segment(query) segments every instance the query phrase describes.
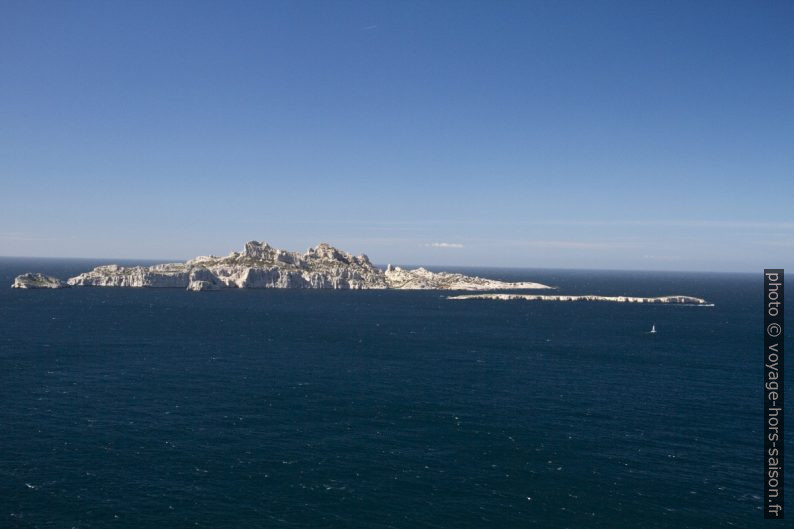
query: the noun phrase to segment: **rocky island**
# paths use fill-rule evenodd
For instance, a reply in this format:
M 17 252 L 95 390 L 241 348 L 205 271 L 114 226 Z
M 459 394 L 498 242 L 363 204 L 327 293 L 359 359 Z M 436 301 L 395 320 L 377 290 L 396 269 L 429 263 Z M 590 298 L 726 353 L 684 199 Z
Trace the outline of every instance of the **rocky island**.
M 366 255 L 354 256 L 323 243 L 303 253 L 291 252 L 275 248 L 263 242 L 249 241 L 242 250 L 223 257 L 205 256 L 178 263 L 128 267 L 116 265 L 104 265 L 67 280 L 68 286 L 175 288 L 184 288 L 195 291 L 215 290 L 229 288 L 316 288 L 339 289 L 470 290 L 543 289 L 552 288 L 542 284 L 529 282 L 513 283 L 447 272 L 435 273 L 422 268 L 408 270 L 389 265 L 384 271 L 372 264 Z M 27 274 L 18 277 L 13 286 L 22 285 L 24 276 L 43 277 L 39 274 Z
M 47 288 L 51 289 L 62 288 L 69 286 L 57 278 L 38 273 L 26 273 L 16 277 L 14 282 L 11 288 L 28 289 Z
M 594 301 L 626 303 L 657 304 L 668 304 L 714 306 L 703 299 L 695 297 L 680 295 L 652 297 L 612 296 L 588 295 L 551 295 L 517 294 L 490 293 L 486 294 L 480 294 L 449 296 L 448 299 L 455 300 L 485 299 L 492 300 L 515 300 L 538 301 L 565 301 L 569 302 Z
M 249 241 L 241 251 L 224 256 L 201 256 L 184 262 L 141 266 L 102 265 L 64 281 L 38 273 L 28 273 L 16 277 L 11 288 L 118 287 L 141 288 L 181 288 L 193 291 L 203 291 L 235 288 L 262 289 L 267 288 L 436 290 L 463 291 L 526 290 L 555 288 L 535 282 L 509 282 L 448 272 L 432 272 L 424 268 L 406 269 L 389 265 L 384 269 L 376 267 L 365 254 L 355 256 L 323 242 L 301 254 L 275 248 L 264 242 Z M 488 299 L 495 300 L 562 301 L 600 301 L 630 303 L 696 305 L 711 306 L 701 298 L 680 295 L 656 297 L 581 295 L 556 295 L 489 292 L 448 296 L 450 300 Z

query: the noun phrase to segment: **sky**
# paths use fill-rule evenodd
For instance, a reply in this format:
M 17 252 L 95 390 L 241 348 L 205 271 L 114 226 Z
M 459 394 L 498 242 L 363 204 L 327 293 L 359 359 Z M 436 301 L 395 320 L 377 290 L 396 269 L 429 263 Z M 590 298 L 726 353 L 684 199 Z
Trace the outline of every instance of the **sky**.
M 478 2 L 78 1 L 37 2 L 5 0 L 0 4 L 0 255 L 172 259 L 231 252 L 252 239 L 299 251 L 324 241 L 354 253 L 366 252 L 375 263 L 478 266 L 726 271 L 751 271 L 794 264 L 794 3 L 787 1 L 564 1 Z

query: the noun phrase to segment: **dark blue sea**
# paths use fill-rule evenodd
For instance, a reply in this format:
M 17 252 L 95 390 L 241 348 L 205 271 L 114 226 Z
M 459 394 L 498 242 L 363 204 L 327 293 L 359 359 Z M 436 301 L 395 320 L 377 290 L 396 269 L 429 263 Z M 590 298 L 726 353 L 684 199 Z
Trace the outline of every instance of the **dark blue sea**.
M 37 270 L 64 278 L 95 266 L 97 261 L 0 259 L 0 527 L 43 528 L 491 528 L 689 528 L 762 526 L 762 275 L 482 269 L 465 271 L 500 279 L 538 281 L 558 286 L 561 293 L 653 295 L 684 294 L 707 298 L 715 307 L 504 301 L 449 301 L 441 292 L 363 291 L 241 290 L 197 293 L 171 289 L 113 289 L 13 290 L 8 288 L 15 274 Z

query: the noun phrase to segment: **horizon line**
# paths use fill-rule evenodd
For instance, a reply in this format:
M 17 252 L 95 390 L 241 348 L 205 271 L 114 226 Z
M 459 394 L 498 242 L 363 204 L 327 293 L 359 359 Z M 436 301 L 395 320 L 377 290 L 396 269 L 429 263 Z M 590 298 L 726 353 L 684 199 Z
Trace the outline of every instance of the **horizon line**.
M 402 267 L 449 268 L 475 268 L 513 270 L 537 270 L 560 271 L 625 272 L 668 273 L 713 274 L 739 274 L 746 275 L 759 273 L 763 274 L 763 267 L 757 271 L 737 270 L 707 270 L 661 269 L 623 268 L 582 268 L 537 266 L 475 265 L 448 264 L 434 265 L 411 263 L 372 263 L 377 267 L 385 267 L 389 264 Z M 128 261 L 149 262 L 153 264 L 168 263 L 180 263 L 192 259 L 172 259 L 117 257 L 77 257 L 43 256 L 0 255 L 0 259 L 28 259 L 32 260 L 39 259 L 46 260 L 121 261 Z

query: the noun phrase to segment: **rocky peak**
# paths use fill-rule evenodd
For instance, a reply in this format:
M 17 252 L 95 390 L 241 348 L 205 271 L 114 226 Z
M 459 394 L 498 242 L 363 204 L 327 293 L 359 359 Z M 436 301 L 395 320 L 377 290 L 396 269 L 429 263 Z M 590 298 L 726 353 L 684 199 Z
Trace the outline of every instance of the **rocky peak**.
M 352 255 L 346 252 L 341 251 L 327 243 L 322 243 L 308 250 L 305 255 L 306 258 L 313 258 L 328 261 L 335 261 L 349 264 L 352 260 Z
M 246 257 L 256 259 L 263 259 L 270 256 L 274 249 L 267 243 L 253 240 L 246 243 L 242 254 Z

